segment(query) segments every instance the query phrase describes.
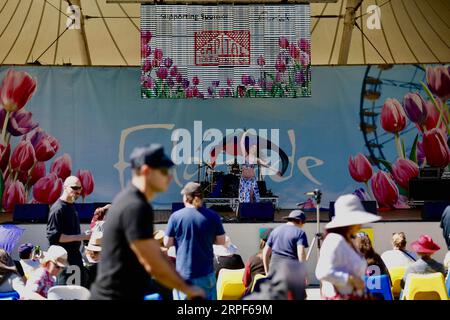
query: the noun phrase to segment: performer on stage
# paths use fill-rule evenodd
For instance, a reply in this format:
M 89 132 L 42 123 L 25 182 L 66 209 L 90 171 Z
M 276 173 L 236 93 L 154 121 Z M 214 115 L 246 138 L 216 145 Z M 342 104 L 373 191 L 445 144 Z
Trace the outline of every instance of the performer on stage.
M 239 187 L 239 202 L 260 202 L 260 197 L 256 175 L 256 166 L 260 165 L 273 171 L 278 175 L 281 176 L 281 172 L 269 166 L 268 162 L 265 161 L 258 157 L 258 147 L 256 141 L 250 143 L 248 138 L 246 142 L 247 132 L 243 134 L 241 141 L 241 149 L 244 154 L 244 163 L 242 166 L 242 170 Z

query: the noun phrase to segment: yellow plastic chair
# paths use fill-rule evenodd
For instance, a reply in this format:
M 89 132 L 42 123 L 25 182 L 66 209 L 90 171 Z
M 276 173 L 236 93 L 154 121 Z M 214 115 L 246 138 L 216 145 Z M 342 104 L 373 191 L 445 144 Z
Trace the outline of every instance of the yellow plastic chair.
M 268 276 L 261 274 L 256 274 L 253 280 L 253 283 L 251 288 L 251 292 L 253 292 L 256 284 L 258 280 L 266 278 Z
M 443 274 L 438 272 L 439 273 L 425 274 L 412 274 L 408 275 L 405 285 L 402 300 L 448 300 L 449 298 L 445 286 L 444 278 Z
M 374 246 L 375 248 L 374 237 L 374 232 L 372 228 L 363 228 L 359 230 L 359 232 L 363 232 L 367 234 L 371 242 L 373 248 Z
M 239 300 L 243 295 L 245 291 L 245 287 L 242 280 L 245 268 L 236 270 L 224 269 L 220 269 L 217 282 L 217 300 Z
M 397 267 L 393 267 L 389 269 L 388 269 L 391 280 L 392 286 L 392 290 L 394 298 L 398 298 L 400 296 L 401 288 L 401 281 L 403 278 L 406 271 L 406 267 L 404 266 L 401 266 Z

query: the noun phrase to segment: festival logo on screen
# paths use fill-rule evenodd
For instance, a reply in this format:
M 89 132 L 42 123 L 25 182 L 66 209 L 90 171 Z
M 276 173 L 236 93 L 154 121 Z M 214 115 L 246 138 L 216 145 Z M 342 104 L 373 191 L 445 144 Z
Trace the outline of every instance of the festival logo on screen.
M 238 65 L 250 65 L 250 30 L 235 30 L 233 31 L 205 31 L 195 32 L 194 36 L 195 40 L 195 65 L 200 66 Z
M 311 65 L 310 12 L 309 5 L 266 6 L 262 5 L 242 6 L 210 6 L 142 5 L 141 10 L 141 97 L 146 98 L 263 98 L 294 98 L 311 96 Z

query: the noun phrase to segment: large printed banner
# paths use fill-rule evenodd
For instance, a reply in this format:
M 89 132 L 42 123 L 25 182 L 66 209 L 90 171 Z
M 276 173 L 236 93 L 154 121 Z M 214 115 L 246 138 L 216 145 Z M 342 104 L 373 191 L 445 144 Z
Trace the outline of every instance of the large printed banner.
M 310 4 L 300 5 L 247 5 L 243 6 L 225 5 L 215 6 L 187 5 L 141 5 L 141 93 L 143 98 L 222 98 L 233 97 L 237 98 L 252 97 L 311 97 L 310 36 Z
M 85 201 L 109 201 L 130 181 L 129 154 L 135 146 L 156 142 L 162 144 L 177 163 L 173 181 L 168 192 L 157 196 L 155 207 L 165 208 L 180 200 L 180 187 L 187 182 L 198 179 L 198 166 L 205 162 L 211 165 L 221 153 L 230 156 L 222 144 L 231 135 L 251 132 L 262 141 L 268 141 L 266 158 L 270 160 L 274 146 L 278 148 L 272 163 L 283 175 L 266 173 L 264 177 L 268 188 L 279 197 L 280 207 L 291 208 L 309 198 L 303 193 L 316 189 L 322 190 L 324 206 L 342 194 L 356 191 L 363 198 L 377 200 L 380 207 L 404 207 L 409 179 L 418 175 L 419 166 L 448 167 L 450 152 L 448 147 L 450 79 L 448 67 L 401 65 L 381 69 L 376 66 L 316 67 L 312 86 L 317 94 L 308 99 L 286 99 L 281 103 L 276 99 L 166 100 L 144 100 L 134 93 L 139 91 L 139 68 L 21 67 L 1 67 L 0 112 L 0 169 L 2 173 L 2 208 L 9 211 L 17 202 L 53 202 L 60 195 L 63 179 L 70 174 L 78 174 L 83 180 Z M 235 154 L 215 164 L 214 171 L 228 173 Z

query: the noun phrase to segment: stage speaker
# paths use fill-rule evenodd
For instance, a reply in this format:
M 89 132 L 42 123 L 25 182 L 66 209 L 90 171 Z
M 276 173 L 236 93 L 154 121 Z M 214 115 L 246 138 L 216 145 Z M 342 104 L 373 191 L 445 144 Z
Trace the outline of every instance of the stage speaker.
M 267 221 L 274 222 L 274 212 L 275 210 L 271 202 L 259 202 L 257 203 L 240 203 L 239 208 L 238 214 L 239 220 L 244 221 Z
M 377 202 L 375 201 L 361 201 L 364 208 L 367 212 L 374 214 L 378 214 L 377 207 Z M 329 205 L 329 220 L 331 221 L 335 214 L 334 209 L 334 207 L 335 201 L 331 201 Z
M 21 222 L 42 223 L 47 223 L 49 209 L 49 205 L 45 204 L 17 204 L 14 206 L 13 217 L 13 222 Z
M 92 219 L 95 208 L 94 203 L 74 203 L 75 208 L 78 214 L 79 219 L 80 223 L 90 223 Z
M 447 206 L 450 206 L 450 201 L 444 202 L 446 201 L 441 201 L 443 202 L 425 202 L 422 208 L 421 212 L 421 216 L 423 221 L 432 221 L 439 222 L 441 219 L 443 213 Z

